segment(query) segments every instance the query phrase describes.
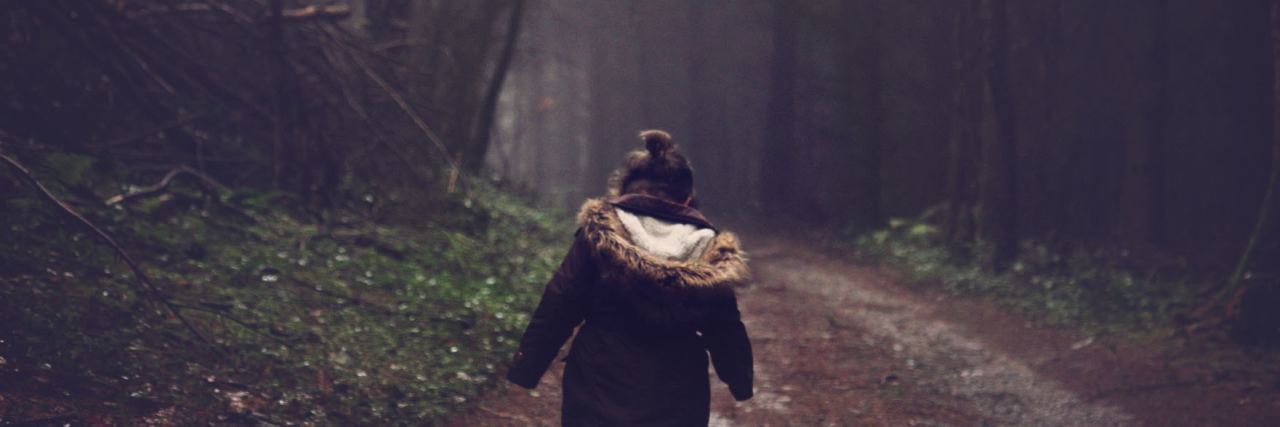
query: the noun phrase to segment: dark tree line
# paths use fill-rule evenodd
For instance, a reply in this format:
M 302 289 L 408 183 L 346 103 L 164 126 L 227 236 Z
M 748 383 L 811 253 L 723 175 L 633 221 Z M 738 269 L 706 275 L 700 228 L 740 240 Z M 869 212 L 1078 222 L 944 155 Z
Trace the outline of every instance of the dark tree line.
M 400 191 L 427 200 L 461 186 L 459 176 L 477 173 L 484 164 L 498 103 L 516 47 L 525 8 L 525 0 L 439 1 L 383 0 L 320 2 L 297 0 L 120 1 L 58 1 L 8 2 L 0 7 L 0 32 L 6 36 L 0 64 L 0 125 L 10 149 L 26 159 L 57 151 L 108 160 L 127 182 L 145 182 L 183 165 L 229 185 L 257 187 L 299 195 L 314 212 L 373 193 L 378 200 Z
M 1275 222 L 1274 197 L 1265 203 L 1275 141 L 1274 59 L 1270 1 L 1235 2 L 1003 0 L 614 1 L 562 1 L 537 2 L 533 26 L 538 42 L 524 44 L 513 69 L 519 77 L 537 73 L 540 84 L 507 98 L 503 108 L 514 117 L 496 142 L 542 154 L 505 159 L 504 175 L 544 191 L 568 207 L 584 196 L 601 194 L 606 174 L 633 145 L 636 130 L 655 127 L 671 130 L 693 159 L 703 208 L 717 217 L 770 218 L 769 223 L 845 227 L 862 231 L 885 225 L 889 218 L 926 215 L 958 249 L 988 256 L 989 268 L 1006 269 L 1024 240 L 1123 246 L 1138 252 L 1186 255 L 1223 271 L 1233 270 L 1248 242 L 1257 241 L 1246 270 L 1272 281 L 1280 252 L 1275 227 L 1256 227 L 1260 220 Z
M 1273 155 L 1277 132 L 1273 4 L 1266 0 L 1224 2 L 1067 0 L 707 0 L 480 0 L 476 1 L 354 0 L 322 3 L 299 0 L 50 1 L 4 3 L 0 32 L 7 38 L 0 54 L 0 124 L 8 151 L 26 159 L 57 151 L 94 156 L 123 171 L 122 182 L 151 182 L 183 166 L 231 187 L 252 186 L 294 194 L 316 213 L 340 203 L 428 201 L 464 187 L 467 176 L 499 177 L 518 182 L 565 206 L 603 192 L 607 178 L 643 128 L 667 128 L 694 159 L 700 203 L 714 217 L 780 226 L 818 226 L 863 231 L 885 226 L 891 218 L 920 217 L 935 223 L 960 254 L 985 256 L 991 269 L 1006 268 L 1024 240 L 1124 246 L 1141 252 L 1183 254 L 1246 281 L 1273 280 L 1278 258 Z

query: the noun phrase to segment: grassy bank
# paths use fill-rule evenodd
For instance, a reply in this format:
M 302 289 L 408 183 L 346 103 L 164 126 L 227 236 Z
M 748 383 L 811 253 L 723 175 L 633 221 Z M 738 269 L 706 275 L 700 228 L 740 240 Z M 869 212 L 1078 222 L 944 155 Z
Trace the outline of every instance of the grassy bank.
M 43 176 L 80 211 L 117 239 L 153 279 L 200 335 L 190 332 L 173 313 L 147 296 L 131 271 L 109 247 L 23 186 L 8 187 L 0 214 L 0 390 L 5 422 L 60 417 L 131 425 L 144 418 L 181 423 L 240 422 L 286 424 L 347 425 L 425 424 L 465 404 L 494 380 L 510 353 L 541 289 L 570 238 L 568 216 L 540 209 L 501 191 L 482 187 L 434 202 L 429 214 L 403 213 L 413 221 L 373 221 L 356 214 L 336 214 L 321 228 L 290 209 L 300 202 L 284 194 L 243 191 L 214 196 L 180 185 L 161 195 L 106 208 L 101 201 L 110 189 L 92 185 L 91 169 L 62 168 Z
M 888 228 L 845 238 L 840 244 L 863 256 L 870 257 L 900 272 L 905 280 L 918 286 L 937 287 L 956 294 L 982 295 L 1049 323 L 1079 327 L 1088 333 L 1167 333 L 1186 320 L 1214 285 L 1212 277 L 1195 271 L 1183 259 L 1141 257 L 1122 247 L 1093 247 L 1069 242 L 1023 241 L 1020 245 L 1020 255 L 1006 272 L 997 275 L 984 268 L 986 261 L 982 245 L 959 247 L 944 242 L 936 226 L 923 222 L 895 219 Z

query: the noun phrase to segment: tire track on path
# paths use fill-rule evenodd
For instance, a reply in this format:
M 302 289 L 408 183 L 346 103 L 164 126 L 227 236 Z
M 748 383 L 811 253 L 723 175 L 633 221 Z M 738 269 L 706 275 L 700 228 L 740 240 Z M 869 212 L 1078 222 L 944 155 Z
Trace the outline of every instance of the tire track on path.
M 794 241 L 766 237 L 747 240 L 757 283 L 740 293 L 740 304 L 756 353 L 756 397 L 746 402 L 734 402 L 723 384 L 712 376 L 712 426 L 976 425 L 1105 426 L 1133 424 L 1131 416 L 1102 402 L 1088 402 L 1051 380 L 1041 376 L 1023 362 L 991 348 L 935 314 L 937 307 L 946 301 L 928 300 L 898 289 L 888 277 L 869 268 L 853 266 Z M 447 424 L 458 426 L 501 426 L 558 425 L 562 365 L 557 362 L 534 393 L 505 383 L 472 409 Z
M 768 323 L 789 322 L 795 338 L 775 346 L 767 341 L 758 346 L 764 355 L 758 363 L 764 366 L 781 366 L 787 369 L 783 383 L 760 382 L 759 389 L 788 392 L 794 409 L 786 417 L 764 419 L 772 425 L 985 425 L 1088 426 L 1129 425 L 1134 421 L 1120 409 L 1084 399 L 1032 370 L 1027 364 L 988 347 L 958 327 L 933 314 L 944 301 L 924 299 L 899 289 L 888 277 L 869 268 L 854 266 L 794 242 L 766 238 L 748 242 L 753 251 L 753 267 L 758 279 L 755 290 L 743 298 L 750 331 L 778 332 Z M 815 334 L 834 344 L 814 345 L 807 340 Z M 759 425 L 750 416 L 741 425 Z M 839 413 L 838 408 L 855 408 L 854 412 Z M 858 359 L 861 363 L 848 363 L 846 359 Z

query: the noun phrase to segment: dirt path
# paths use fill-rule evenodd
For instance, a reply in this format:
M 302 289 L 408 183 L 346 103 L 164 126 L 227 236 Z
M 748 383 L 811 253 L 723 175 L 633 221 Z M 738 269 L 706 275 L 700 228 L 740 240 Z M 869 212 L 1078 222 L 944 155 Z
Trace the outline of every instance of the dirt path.
M 979 301 L 963 301 L 906 291 L 883 273 L 828 257 L 793 241 L 777 239 L 747 239 L 757 283 L 740 294 L 740 303 L 756 354 L 756 396 L 748 402 L 734 403 L 723 385 L 713 378 L 712 426 L 802 425 L 807 426 L 882 425 L 905 426 L 962 425 L 1104 426 L 1115 425 L 1266 425 L 1280 409 L 1277 393 L 1259 395 L 1250 412 L 1242 412 L 1234 390 L 1215 399 L 1199 399 L 1201 391 L 1183 388 L 1174 396 L 1128 392 L 1150 386 L 1157 392 L 1181 383 L 1177 371 L 1113 349 L 1101 350 L 1094 341 L 1039 327 Z M 560 367 L 558 363 L 533 393 L 504 383 L 493 395 L 451 424 L 462 426 L 558 425 Z M 1214 416 L 1214 405 L 1226 404 L 1226 417 Z M 1196 410 L 1208 419 L 1179 414 Z

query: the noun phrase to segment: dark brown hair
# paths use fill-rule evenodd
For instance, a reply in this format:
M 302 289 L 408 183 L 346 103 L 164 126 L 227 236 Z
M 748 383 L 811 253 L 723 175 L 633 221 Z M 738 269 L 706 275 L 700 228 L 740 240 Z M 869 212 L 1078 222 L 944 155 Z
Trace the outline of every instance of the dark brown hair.
M 678 203 L 688 200 L 693 194 L 693 171 L 688 161 L 679 151 L 673 142 L 670 134 L 660 130 L 647 130 L 640 133 L 640 137 L 646 148 L 633 151 L 629 154 L 624 167 L 615 173 L 613 187 L 618 194 L 628 194 L 639 193 L 667 199 Z

